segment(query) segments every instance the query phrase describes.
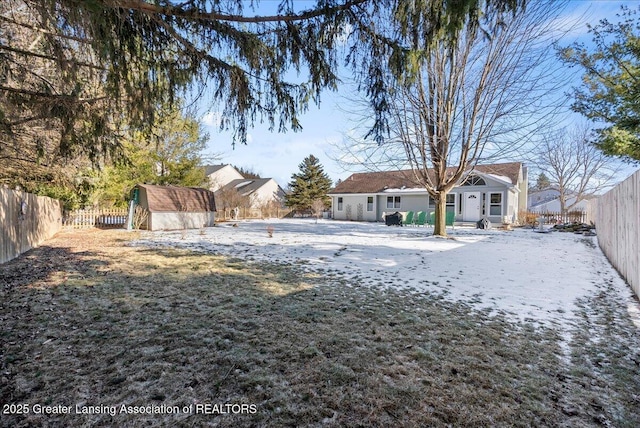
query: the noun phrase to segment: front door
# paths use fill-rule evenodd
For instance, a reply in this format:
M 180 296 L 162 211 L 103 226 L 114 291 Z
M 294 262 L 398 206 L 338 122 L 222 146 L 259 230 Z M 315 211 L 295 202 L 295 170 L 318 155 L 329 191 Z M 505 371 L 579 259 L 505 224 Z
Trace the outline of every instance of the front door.
M 480 220 L 481 214 L 481 192 L 464 192 L 463 213 L 463 221 L 472 221 L 474 222 Z

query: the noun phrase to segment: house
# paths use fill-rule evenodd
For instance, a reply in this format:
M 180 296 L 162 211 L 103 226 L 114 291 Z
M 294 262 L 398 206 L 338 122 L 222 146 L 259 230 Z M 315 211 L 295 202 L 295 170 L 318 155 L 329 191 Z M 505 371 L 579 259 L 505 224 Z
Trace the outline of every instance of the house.
M 528 195 L 528 201 L 527 206 L 530 208 L 535 206 L 558 198 L 560 193 L 559 188 L 552 186 L 537 190 L 533 189 L 530 189 Z
M 222 165 L 209 165 L 204 167 L 206 176 L 208 179 L 210 184 L 209 189 L 214 192 L 234 180 L 243 179 L 244 177 L 233 166 L 221 164 Z
M 234 179 L 216 191 L 216 195 L 223 195 L 235 189 L 241 197 L 247 197 L 251 208 L 258 208 L 274 201 L 281 203 L 284 199 L 284 191 L 273 178 L 248 179 Z
M 352 174 L 328 193 L 332 200 L 332 218 L 341 220 L 382 221 L 386 214 L 395 212 L 420 211 L 435 212 L 435 202 L 416 180 L 411 170 L 361 173 Z M 519 211 L 526 210 L 528 184 L 526 167 L 517 161 L 490 165 L 478 165 L 464 176 L 460 184 L 452 189 L 446 200 L 446 211 L 455 213 L 455 222 L 475 222 L 485 217 L 492 222 L 515 221 Z M 452 175 L 455 168 L 450 168 Z
M 205 167 L 205 173 L 209 180 L 210 184 L 209 189 L 215 193 L 220 206 L 227 209 L 234 208 L 239 205 L 247 203 L 246 208 L 252 208 L 257 209 L 274 202 L 281 205 L 284 197 L 284 191 L 273 178 L 246 178 L 231 165 L 211 165 Z
M 145 225 L 147 230 L 162 230 L 189 229 L 214 226 L 216 207 L 214 197 L 214 193 L 209 190 L 200 188 L 138 184 L 133 191 L 134 201 L 149 212 Z
M 528 203 L 528 210 L 532 212 L 541 213 L 549 212 L 556 213 L 561 212 L 560 197 L 560 190 L 555 187 L 550 187 L 543 189 L 529 192 Z M 566 207 L 572 206 L 570 210 L 586 212 L 588 209 L 590 200 L 596 197 L 592 195 L 585 195 L 584 198 L 573 205 L 576 201 L 575 193 L 567 191 L 566 200 Z

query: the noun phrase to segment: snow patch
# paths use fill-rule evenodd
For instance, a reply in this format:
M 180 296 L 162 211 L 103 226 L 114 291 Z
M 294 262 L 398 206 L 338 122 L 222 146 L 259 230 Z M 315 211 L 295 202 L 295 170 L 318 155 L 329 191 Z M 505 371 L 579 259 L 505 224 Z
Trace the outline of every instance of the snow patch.
M 304 269 L 318 273 L 337 272 L 350 281 L 373 287 L 405 289 L 418 293 L 429 292 L 453 301 L 463 301 L 480 310 L 489 309 L 493 314 L 506 313 L 514 319 L 555 327 L 569 327 L 576 308 L 576 300 L 596 292 L 606 280 L 617 281 L 616 288 L 628 306 L 628 310 L 640 328 L 640 307 L 627 285 L 618 276 L 595 243 L 596 238 L 566 233 L 538 234 L 527 228 L 509 231 L 463 228 L 447 229 L 451 239 L 434 238 L 432 228 L 416 227 L 389 227 L 379 223 L 351 222 L 324 220 L 317 222 L 306 219 L 237 221 L 238 228 L 227 225 L 206 229 L 204 236 L 198 231 L 189 231 L 182 240 L 183 231 L 144 233 L 136 245 L 156 247 L 177 247 L 237 257 L 249 257 L 253 260 L 301 264 Z M 274 227 L 273 238 L 268 237 L 267 225 Z

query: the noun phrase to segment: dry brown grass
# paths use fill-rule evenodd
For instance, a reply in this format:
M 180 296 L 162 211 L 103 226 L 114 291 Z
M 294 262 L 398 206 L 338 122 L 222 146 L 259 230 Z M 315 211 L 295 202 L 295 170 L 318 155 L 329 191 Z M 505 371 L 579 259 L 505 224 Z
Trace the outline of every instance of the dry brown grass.
M 513 426 L 636 426 L 640 423 L 633 391 L 639 391 L 640 379 L 629 354 L 640 341 L 614 311 L 607 328 L 603 320 L 593 321 L 597 310 L 589 306 L 572 349 L 574 365 L 561 364 L 558 332 L 518 324 L 425 294 L 379 290 L 356 283 L 346 283 L 336 272 L 322 276 L 306 274 L 295 265 L 260 264 L 179 250 L 153 250 L 125 245 L 136 234 L 117 231 L 93 231 L 62 234 L 42 247 L 0 267 L 2 371 L 0 403 L 10 404 L 138 406 L 205 403 L 256 404 L 256 413 L 213 415 L 190 414 L 118 415 L 2 415 L 1 426 Z M 596 346 L 587 339 L 596 324 L 605 340 Z M 598 372 L 595 358 L 604 352 L 608 366 Z M 607 347 L 608 335 L 615 336 L 616 348 Z

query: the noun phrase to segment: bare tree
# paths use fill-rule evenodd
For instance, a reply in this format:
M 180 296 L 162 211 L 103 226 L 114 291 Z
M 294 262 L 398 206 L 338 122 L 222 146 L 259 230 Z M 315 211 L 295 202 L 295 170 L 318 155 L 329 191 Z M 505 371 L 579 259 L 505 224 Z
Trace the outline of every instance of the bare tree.
M 550 184 L 558 188 L 561 211 L 563 215 L 589 196 L 599 192 L 612 185 L 620 168 L 620 162 L 606 155 L 594 145 L 595 136 L 587 123 L 567 129 L 547 133 L 535 151 L 531 163 L 536 166 L 538 170 L 549 178 Z
M 137 205 L 134 210 L 133 218 L 132 221 L 134 230 L 140 230 L 143 226 L 147 226 L 148 224 L 149 211 L 143 207 L 139 205 Z
M 477 24 L 468 20 L 456 38 L 443 37 L 433 41 L 431 49 L 414 57 L 414 78 L 392 81 L 393 89 L 389 98 L 392 114 L 388 132 L 390 137 L 381 143 L 362 140 L 348 148 L 345 157 L 352 161 L 398 168 L 410 168 L 417 182 L 425 188 L 436 204 L 434 235 L 445 236 L 446 196 L 480 160 L 512 157 L 552 115 L 561 102 L 552 96 L 561 84 L 555 77 L 558 68 L 549 65 L 554 62 L 553 41 L 560 34 L 551 27 L 564 6 L 559 2 L 529 2 L 526 9 L 507 13 L 487 12 Z
M 311 208 L 315 217 L 316 217 L 316 222 L 317 224 L 318 220 L 322 214 L 326 207 L 325 203 L 322 199 L 318 198 L 313 201 L 311 205 Z
M 222 187 L 215 192 L 216 205 L 219 209 L 223 209 L 225 218 L 230 217 L 231 210 L 236 208 L 243 209 L 247 209 L 251 207 L 253 201 L 250 195 L 243 195 L 235 187 Z

